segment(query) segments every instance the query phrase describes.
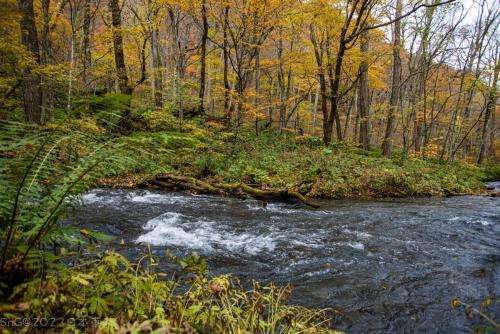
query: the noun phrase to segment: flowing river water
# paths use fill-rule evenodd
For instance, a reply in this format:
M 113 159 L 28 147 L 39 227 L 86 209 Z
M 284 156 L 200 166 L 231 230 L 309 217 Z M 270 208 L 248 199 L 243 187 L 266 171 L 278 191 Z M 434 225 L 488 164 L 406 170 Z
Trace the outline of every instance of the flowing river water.
M 215 273 L 230 273 L 247 281 L 254 279 L 264 283 L 272 282 L 284 285 L 290 281 L 295 287 L 291 302 L 314 307 L 332 307 L 339 311 L 333 318 L 333 326 L 348 333 L 470 333 L 477 322 L 467 319 L 463 311 L 450 309 L 450 301 L 455 298 L 477 305 L 487 297 L 500 294 L 500 198 L 470 197 L 349 201 L 319 201 L 322 209 L 314 210 L 295 203 L 270 203 L 266 206 L 259 201 L 141 190 L 120 190 L 96 189 L 82 196 L 84 205 L 75 209 L 69 220 L 73 225 L 99 230 L 118 237 L 115 245 L 123 238 L 126 244 L 125 251 L 130 257 L 144 251 L 144 243 L 149 243 L 156 254 L 161 255 L 167 248 L 180 255 L 196 251 L 207 260 L 210 270 Z M 497 319 L 500 312 L 497 303 L 493 310 Z

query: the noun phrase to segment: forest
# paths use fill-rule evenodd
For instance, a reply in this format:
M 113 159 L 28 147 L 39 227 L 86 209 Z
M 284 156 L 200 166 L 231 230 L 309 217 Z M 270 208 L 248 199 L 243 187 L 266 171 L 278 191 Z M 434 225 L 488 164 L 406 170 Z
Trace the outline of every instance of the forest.
M 498 34 L 498 3 L 485 1 L 463 4 L 458 1 L 435 2 L 385 3 L 374 1 L 335 2 L 329 1 L 160 1 L 134 2 L 68 1 L 7 2 L 2 7 L 2 92 L 1 109 L 3 118 L 22 117 L 29 123 L 45 123 L 73 110 L 78 100 L 86 96 L 100 96 L 116 92 L 134 96 L 132 105 L 174 113 L 182 125 L 183 118 L 204 115 L 218 120 L 232 130 L 252 123 L 256 134 L 269 129 L 291 132 L 299 136 L 321 136 L 327 146 L 332 140 L 357 143 L 365 149 L 380 147 L 385 156 L 390 157 L 394 147 L 406 154 L 451 161 L 462 160 L 480 163 L 495 158 L 495 112 L 499 65 Z M 130 131 L 130 116 L 124 113 L 121 128 Z
M 500 325 L 493 315 L 500 311 L 498 278 L 500 170 L 499 98 L 500 52 L 500 1 L 487 0 L 0 0 L 0 327 L 3 333 L 326 333 L 481 332 L 499 332 Z

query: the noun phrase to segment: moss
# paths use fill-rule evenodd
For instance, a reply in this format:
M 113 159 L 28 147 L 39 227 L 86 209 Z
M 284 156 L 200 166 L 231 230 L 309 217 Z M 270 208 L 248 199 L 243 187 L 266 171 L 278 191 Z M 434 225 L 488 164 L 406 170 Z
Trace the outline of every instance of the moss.
M 285 187 L 292 188 L 298 185 L 311 184 L 307 196 L 327 198 L 436 196 L 470 193 L 474 193 L 482 189 L 484 179 L 495 179 L 498 168 L 489 167 L 488 172 L 471 164 L 452 163 L 420 158 L 403 158 L 397 153 L 393 159 L 382 158 L 379 150 L 366 151 L 345 143 L 335 143 L 325 148 L 318 137 L 295 138 L 275 132 L 266 132 L 256 137 L 250 130 L 243 129 L 237 136 L 223 131 L 209 122 L 204 126 L 200 125 L 195 120 L 184 125 L 184 132 L 165 131 L 155 132 L 137 132 L 131 136 L 144 145 L 145 154 L 141 159 L 142 164 L 135 172 L 153 177 L 166 171 L 198 178 L 213 178 L 232 183 L 240 183 L 259 184 L 270 187 L 279 188 Z

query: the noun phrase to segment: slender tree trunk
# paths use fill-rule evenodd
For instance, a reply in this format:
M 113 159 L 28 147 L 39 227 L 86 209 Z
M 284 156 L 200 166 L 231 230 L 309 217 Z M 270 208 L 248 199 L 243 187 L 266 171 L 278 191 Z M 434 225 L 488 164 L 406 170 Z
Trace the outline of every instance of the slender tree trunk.
M 178 110 L 179 126 L 181 130 L 184 117 L 183 96 L 183 85 L 185 69 L 184 49 L 181 44 L 180 17 L 180 10 L 177 5 L 169 5 L 167 10 L 170 19 L 171 35 L 172 51 L 174 60 L 173 79 L 174 100 Z
M 112 37 L 114 50 L 115 66 L 117 74 L 118 81 L 118 85 L 121 93 L 131 95 L 133 90 L 129 84 L 128 79 L 125 62 L 123 47 L 122 25 L 121 18 L 121 10 L 119 4 L 119 0 L 109 0 L 109 9 L 111 13 L 112 17 Z
M 336 59 L 335 67 L 335 71 L 333 74 L 333 61 L 330 54 L 329 49 L 329 36 L 327 39 L 327 53 L 329 73 L 330 83 L 330 100 L 331 106 L 330 114 L 328 118 L 328 124 L 326 132 L 330 134 L 330 142 L 331 140 L 331 134 L 333 130 L 333 125 L 335 122 L 336 128 L 337 141 L 342 141 L 342 133 L 339 113 L 338 110 L 338 106 L 340 98 L 339 94 L 341 70 L 343 62 L 343 58 L 346 50 L 345 36 L 347 31 L 344 27 L 341 32 L 341 36 L 339 48 Z
M 315 32 L 314 25 L 310 24 L 310 38 L 314 48 L 315 57 L 317 65 L 319 83 L 320 85 L 321 104 L 321 108 L 323 119 L 323 141 L 325 145 L 329 145 L 331 141 L 332 133 L 332 129 L 329 123 L 329 114 L 327 108 L 327 91 L 326 78 L 323 67 L 323 44 L 320 44 L 316 37 Z
M 355 102 L 355 96 L 353 96 L 353 97 L 349 102 L 349 104 L 347 110 L 346 119 L 343 132 L 343 139 L 344 141 L 348 141 L 349 139 L 348 135 L 352 112 L 353 106 Z
M 392 85 L 389 105 L 389 112 L 386 129 L 382 146 L 382 154 L 386 157 L 391 157 L 392 151 L 394 133 L 396 125 L 396 115 L 399 103 L 401 84 L 401 59 L 400 55 L 401 45 L 401 21 L 397 20 L 394 24 L 393 51 Z M 402 0 L 397 0 L 396 7 L 396 17 L 400 17 L 402 13 Z
M 24 90 L 24 102 L 25 118 L 28 123 L 42 123 L 42 98 L 41 79 L 40 75 L 32 72 L 28 67 L 25 71 L 25 77 L 23 82 Z M 31 55 L 36 65 L 40 65 L 40 53 L 33 4 L 33 0 L 19 0 L 19 7 L 21 14 L 20 29 L 21 27 L 21 42 Z
M 256 58 L 256 62 L 255 81 L 255 105 L 257 110 L 259 109 L 260 99 L 260 49 L 258 49 L 255 58 Z M 256 112 L 255 121 L 255 128 L 256 134 L 258 137 L 259 133 L 259 116 L 258 112 Z
M 159 52 L 158 31 L 156 27 L 153 27 L 151 33 L 150 47 L 151 51 L 153 68 L 152 70 L 153 80 L 154 96 L 155 106 L 160 109 L 163 107 L 163 95 L 162 64 L 161 58 Z
M 278 68 L 277 72 L 279 92 L 279 97 L 280 101 L 279 110 L 280 111 L 279 116 L 280 132 L 286 127 L 286 120 L 287 108 L 286 104 L 288 100 L 288 89 L 290 81 L 288 79 L 288 85 L 285 77 L 285 73 L 283 57 L 283 53 L 284 49 L 283 44 L 283 34 L 281 26 L 279 32 L 279 37 L 277 49 L 278 63 Z
M 363 60 L 360 65 L 359 72 L 359 92 L 358 107 L 360 115 L 360 133 L 359 140 L 364 150 L 370 150 L 370 104 L 368 74 L 368 60 L 364 59 Z M 361 37 L 361 45 L 360 49 L 362 55 L 368 53 L 369 44 L 368 37 L 368 33 L 364 32 Z
M 50 4 L 50 0 L 42 0 L 41 3 L 42 7 L 43 19 L 43 24 L 41 40 L 41 64 L 49 64 L 49 58 L 51 57 L 50 52 L 51 52 L 50 29 L 50 15 L 49 10 Z
M 43 21 L 43 25 L 41 39 L 41 64 L 46 65 L 50 64 L 52 61 L 52 48 L 50 36 L 50 15 L 49 10 L 50 4 L 50 0 L 42 0 L 41 3 L 42 7 Z M 42 116 L 46 119 L 49 114 L 48 111 L 52 109 L 53 105 L 53 91 L 47 87 L 48 85 L 44 84 L 45 78 L 41 78 L 42 100 Z
M 68 75 L 68 87 L 67 104 L 66 108 L 68 112 L 71 110 L 72 106 L 73 81 L 74 62 L 75 46 L 76 32 L 75 34 L 74 22 L 72 22 L 72 32 L 71 36 L 70 55 L 70 65 Z
M 122 26 L 121 17 L 121 10 L 119 4 L 119 0 L 109 0 L 109 7 L 112 17 L 112 36 L 114 52 L 115 64 L 117 75 L 119 91 L 123 94 L 132 95 L 133 89 L 129 83 L 126 68 L 123 46 Z M 130 108 L 127 106 L 122 112 L 121 118 L 118 125 L 122 131 L 129 131 L 131 126 L 131 115 Z
M 360 115 L 358 105 L 359 105 L 357 101 L 359 100 L 359 89 L 356 89 L 355 98 L 356 100 L 354 104 L 355 108 L 355 121 L 353 129 L 353 134 L 352 141 L 355 142 L 358 137 L 358 133 L 360 121 Z
M 75 59 L 75 45 L 77 36 L 76 35 L 76 25 L 77 11 L 77 7 L 74 6 L 72 2 L 69 3 L 70 15 L 71 30 L 70 51 L 70 59 L 68 75 L 68 85 L 67 104 L 66 108 L 68 113 L 70 112 L 72 108 L 73 86 L 74 71 Z
M 227 127 L 231 124 L 232 112 L 229 104 L 230 100 L 230 91 L 229 76 L 228 78 L 229 72 L 229 47 L 228 42 L 229 10 L 229 6 L 224 7 L 224 16 L 223 39 L 223 70 L 224 92 L 224 112 L 226 125 Z
M 208 29 L 209 29 L 207 16 L 206 5 L 206 0 L 202 0 L 202 6 L 201 10 L 202 18 L 202 29 L 201 52 L 201 63 L 199 89 L 199 96 L 198 94 L 199 99 L 198 114 L 205 114 L 204 105 L 205 92 L 206 76 L 206 61 L 208 33 Z
M 479 154 L 477 159 L 477 163 L 479 164 L 483 163 L 487 149 L 487 144 L 488 124 L 493 113 L 494 114 L 498 97 L 498 81 L 500 69 L 500 56 L 497 60 L 496 65 L 494 71 L 494 75 L 491 87 L 489 93 L 485 112 L 484 121 L 481 134 L 481 142 Z
M 82 50 L 83 54 L 82 61 L 82 69 L 83 89 L 84 93 L 88 94 L 90 90 L 89 83 L 89 75 L 88 71 L 91 66 L 91 58 L 90 37 L 90 33 L 91 15 L 90 10 L 91 4 L 91 0 L 85 0 L 84 5 L 83 30 Z
M 313 119 L 312 120 L 312 132 L 311 130 L 312 135 L 315 135 L 316 131 L 315 132 L 316 126 L 317 112 L 319 97 L 320 91 L 319 87 L 316 91 L 314 98 L 314 102 L 312 108 Z

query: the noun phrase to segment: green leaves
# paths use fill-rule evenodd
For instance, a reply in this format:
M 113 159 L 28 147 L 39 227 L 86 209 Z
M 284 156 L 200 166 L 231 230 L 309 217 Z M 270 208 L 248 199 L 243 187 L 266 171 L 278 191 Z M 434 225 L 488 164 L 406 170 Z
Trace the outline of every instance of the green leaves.
M 105 314 L 104 313 L 108 311 L 108 307 L 105 300 L 100 297 L 96 296 L 92 296 L 88 301 L 89 309 L 90 314 L 95 314 L 101 317 Z
M 81 330 L 95 330 L 95 324 L 104 333 L 129 332 L 133 333 L 152 332 L 193 333 L 193 331 L 217 333 L 297 333 L 305 332 L 324 333 L 330 332 L 327 325 L 328 318 L 325 310 L 313 310 L 284 304 L 291 292 L 291 287 L 278 288 L 274 286 L 263 287 L 255 283 L 252 290 L 247 292 L 241 289 L 239 281 L 228 275 L 213 277 L 206 272 L 205 263 L 196 253 L 181 259 L 170 256 L 179 267 L 169 275 L 155 272 L 153 264 L 159 261 L 146 253 L 134 266 L 122 255 L 110 250 L 98 259 L 81 263 L 76 268 L 65 267 L 47 272 L 45 279 L 35 279 L 17 287 L 14 294 L 17 307 L 10 307 L 8 316 L 14 318 L 57 318 L 86 320 L 77 323 Z M 70 322 L 57 322 L 54 331 L 65 332 L 73 329 Z M 29 307 L 19 307 L 29 302 Z
M 137 146 L 126 138 L 115 139 L 102 137 L 99 133 L 88 132 L 88 127 L 83 127 L 80 121 L 70 121 L 57 124 L 49 124 L 44 128 L 34 128 L 20 124 L 9 122 L 0 122 L 0 137 L 4 139 L 0 147 L 0 163 L 2 192 L 0 194 L 0 233 L 7 242 L 3 244 L 2 257 L 0 268 L 1 275 L 5 263 L 9 258 L 19 256 L 21 262 L 26 260 L 30 252 L 41 246 L 47 246 L 76 243 L 83 241 L 111 241 L 111 237 L 101 233 L 89 231 L 83 235 L 64 227 L 57 227 L 57 223 L 62 220 L 68 207 L 79 204 L 73 199 L 79 194 L 87 190 L 104 176 L 125 171 L 140 163 L 135 160 Z

